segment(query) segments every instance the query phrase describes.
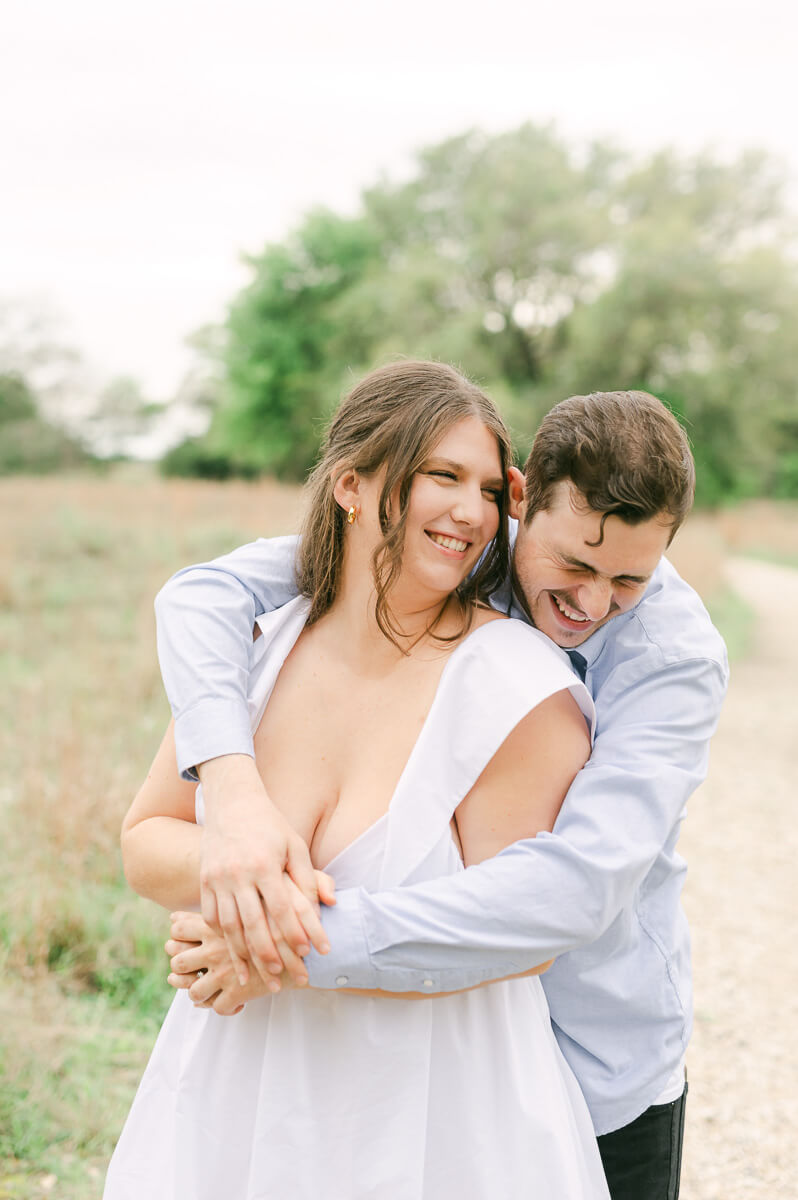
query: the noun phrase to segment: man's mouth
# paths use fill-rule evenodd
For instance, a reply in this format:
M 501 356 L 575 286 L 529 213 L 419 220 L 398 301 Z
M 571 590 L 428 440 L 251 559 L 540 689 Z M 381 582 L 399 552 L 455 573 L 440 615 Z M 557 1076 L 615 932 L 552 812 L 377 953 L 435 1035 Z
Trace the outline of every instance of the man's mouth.
M 583 628 L 588 624 L 592 624 L 591 619 L 584 614 L 572 608 L 562 599 L 553 593 L 550 593 L 551 599 L 554 606 L 562 618 L 573 628 Z
M 446 550 L 460 554 L 465 553 L 471 543 L 454 537 L 450 535 L 446 535 L 434 532 L 426 531 L 429 538 L 437 545 Z

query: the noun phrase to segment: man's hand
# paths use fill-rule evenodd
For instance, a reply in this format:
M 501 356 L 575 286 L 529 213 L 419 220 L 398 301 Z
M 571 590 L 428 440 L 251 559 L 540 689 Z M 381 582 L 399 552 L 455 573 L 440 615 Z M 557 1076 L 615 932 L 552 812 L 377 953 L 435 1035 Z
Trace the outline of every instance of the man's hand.
M 198 767 L 205 801 L 205 832 L 201 846 L 201 912 L 208 926 L 221 930 L 240 985 L 245 986 L 250 978 L 246 960 L 250 960 L 265 983 L 282 973 L 285 966 L 297 983 L 306 972 L 300 961 L 313 945 L 319 953 L 326 954 L 330 948 L 319 917 L 319 889 L 307 846 L 268 798 L 253 759 L 246 755 L 230 755 L 210 760 Z
M 246 1002 L 258 996 L 277 993 L 285 986 L 307 986 L 308 978 L 301 959 L 297 959 L 298 979 L 284 971 L 282 977 L 271 976 L 266 983 L 255 972 L 246 984 L 241 985 L 236 975 L 224 938 L 207 924 L 199 913 L 177 912 L 172 914 L 170 936 L 164 947 L 170 958 L 169 984 L 179 990 L 188 990 L 195 1007 L 213 1008 L 219 1015 L 236 1015 Z M 331 877 L 317 871 L 320 895 L 330 897 L 333 904 Z

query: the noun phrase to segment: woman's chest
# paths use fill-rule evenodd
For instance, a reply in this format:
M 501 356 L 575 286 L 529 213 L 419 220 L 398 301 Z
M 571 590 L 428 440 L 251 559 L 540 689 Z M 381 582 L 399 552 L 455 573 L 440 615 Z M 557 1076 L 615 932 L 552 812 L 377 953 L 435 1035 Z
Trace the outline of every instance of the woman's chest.
M 432 705 L 442 668 L 441 662 L 418 664 L 385 678 L 363 678 L 318 662 L 310 671 L 307 664 L 288 661 L 282 670 L 255 734 L 256 761 L 270 796 L 310 846 L 314 862 L 323 866 L 385 813 Z

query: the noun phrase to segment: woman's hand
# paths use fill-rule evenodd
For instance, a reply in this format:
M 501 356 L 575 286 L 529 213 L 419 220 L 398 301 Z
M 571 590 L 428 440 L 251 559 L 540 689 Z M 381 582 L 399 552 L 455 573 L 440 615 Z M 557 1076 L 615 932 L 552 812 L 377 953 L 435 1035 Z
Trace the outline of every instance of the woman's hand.
M 239 966 L 232 961 L 225 938 L 209 926 L 200 914 L 188 912 L 172 913 L 171 936 L 164 946 L 170 957 L 171 972 L 167 981 L 176 989 L 187 989 L 194 1004 L 199 1007 L 212 1007 L 221 1015 L 232 1015 L 240 1011 L 244 1004 L 257 996 L 273 994 L 288 986 L 306 987 L 308 980 L 307 971 L 302 960 L 282 938 L 276 926 L 272 926 L 272 935 L 282 957 L 284 968 L 282 975 L 265 980 L 254 970 L 245 984 L 239 982 Z M 334 880 L 322 871 L 315 871 L 319 896 L 324 904 L 335 904 Z M 288 887 L 296 887 L 289 879 Z
M 207 924 L 199 913 L 177 912 L 172 915 L 171 935 L 164 948 L 170 957 L 171 972 L 167 980 L 174 988 L 187 990 L 196 1007 L 212 1007 L 222 1015 L 232 1015 L 239 1011 L 248 1000 L 280 989 L 280 983 L 276 978 L 266 983 L 254 970 L 245 986 L 240 984 L 224 938 Z

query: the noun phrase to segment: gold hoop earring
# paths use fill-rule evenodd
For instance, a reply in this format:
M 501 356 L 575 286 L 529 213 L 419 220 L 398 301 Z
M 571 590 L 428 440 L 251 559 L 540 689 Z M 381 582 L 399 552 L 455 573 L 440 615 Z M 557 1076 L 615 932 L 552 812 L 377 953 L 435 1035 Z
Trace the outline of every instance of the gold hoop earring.
M 351 525 L 355 523 L 357 516 L 357 511 L 355 506 L 351 506 L 348 511 L 346 519 L 347 524 Z

